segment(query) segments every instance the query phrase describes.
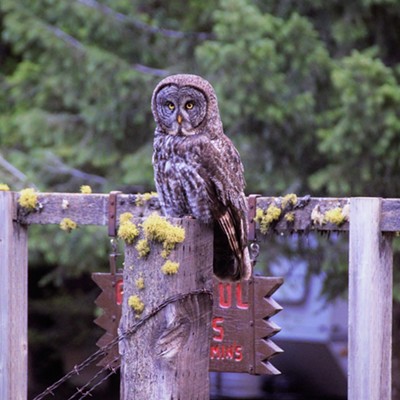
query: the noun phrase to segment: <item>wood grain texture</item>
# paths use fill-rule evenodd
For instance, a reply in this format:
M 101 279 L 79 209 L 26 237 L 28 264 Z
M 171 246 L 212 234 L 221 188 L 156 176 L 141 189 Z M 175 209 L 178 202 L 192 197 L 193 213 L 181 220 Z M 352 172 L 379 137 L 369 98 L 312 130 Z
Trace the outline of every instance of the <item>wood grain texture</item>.
M 10 192 L 0 192 L 0 314 L 0 399 L 26 400 L 27 394 L 27 383 L 28 379 L 27 366 L 27 260 L 28 253 L 26 228 L 15 222 L 15 195 Z
M 382 201 L 377 198 L 352 198 L 351 203 L 350 247 L 349 252 L 350 263 L 349 268 L 349 389 L 348 398 L 352 400 L 391 400 L 391 395 L 392 294 L 392 280 L 393 266 L 391 242 L 391 236 L 380 233 L 380 220 Z
M 63 218 L 69 218 L 81 225 L 107 225 L 108 221 L 108 206 L 109 194 L 90 194 L 68 193 L 38 193 L 38 211 L 28 212 L 24 209 L 18 206 L 18 221 L 23 224 L 59 224 Z M 152 201 L 139 201 L 141 205 L 137 206 L 137 200 L 139 195 L 124 195 L 122 194 L 117 196 L 117 221 L 120 214 L 128 211 L 137 217 L 142 217 L 159 208 L 157 201 L 155 205 Z
M 39 193 L 38 197 L 41 207 L 40 211 L 28 213 L 19 207 L 18 214 L 18 220 L 23 224 L 59 224 L 62 219 L 66 217 L 70 218 L 80 225 L 107 225 L 108 209 L 108 194 L 82 194 L 60 193 Z M 349 231 L 349 223 L 347 222 L 339 226 L 331 223 L 317 224 L 312 222 L 311 215 L 316 206 L 323 213 L 337 207 L 344 207 L 350 203 L 350 198 L 322 198 L 306 197 L 299 199 L 298 203 L 293 209 L 287 210 L 294 213 L 294 223 L 289 223 L 285 220 L 283 212 L 281 219 L 273 226 L 271 233 L 287 233 L 307 231 Z M 393 232 L 400 231 L 400 199 L 382 199 L 382 212 L 380 224 L 380 230 L 387 232 Z M 157 201 L 144 202 L 139 206 L 135 205 L 136 195 L 118 194 L 117 217 L 122 213 L 130 211 L 135 217 L 143 217 L 154 211 L 159 209 Z M 270 204 L 282 205 L 282 197 L 258 197 L 257 202 L 257 208 L 267 209 Z M 68 202 L 69 208 L 63 208 L 63 203 Z
M 209 354 L 212 308 L 212 300 L 208 294 L 188 296 L 185 300 L 169 304 L 146 323 L 136 334 L 120 343 L 121 363 L 121 399 L 150 400 L 209 399 Z M 180 263 L 177 275 L 164 275 L 160 270 L 165 261 L 161 256 L 162 245 L 152 244 L 149 256 L 145 259 L 138 258 L 134 245 L 125 247 L 124 294 L 120 327 L 120 332 L 124 332 L 139 319 L 127 304 L 128 298 L 132 295 L 138 295 L 145 306 L 142 317 L 172 296 L 188 293 L 200 289 L 212 290 L 213 233 L 210 229 L 193 219 L 170 219 L 174 225 L 183 225 L 187 238 L 170 254 L 169 259 Z M 135 283 L 138 278 L 143 278 L 144 288 L 140 290 Z

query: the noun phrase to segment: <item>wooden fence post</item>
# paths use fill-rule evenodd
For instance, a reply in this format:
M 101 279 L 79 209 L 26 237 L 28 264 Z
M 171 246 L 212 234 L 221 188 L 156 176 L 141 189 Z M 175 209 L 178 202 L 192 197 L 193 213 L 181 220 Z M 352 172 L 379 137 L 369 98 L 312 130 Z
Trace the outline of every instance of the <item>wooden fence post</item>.
M 27 396 L 27 297 L 27 228 L 15 222 L 16 216 L 15 192 L 0 192 L 0 399 L 26 400 Z
M 121 364 L 121 399 L 150 400 L 209 399 L 209 355 L 212 309 L 212 299 L 209 293 L 201 293 L 187 296 L 179 301 L 175 301 L 163 308 L 140 328 L 137 333 L 120 342 Z M 162 249 L 161 245 L 152 243 L 150 254 L 145 258 L 139 258 L 135 245 L 126 246 L 124 273 L 124 293 L 120 331 L 121 335 L 142 318 L 169 298 L 203 290 L 212 291 L 213 234 L 211 229 L 195 220 L 185 219 L 169 219 L 173 224 L 182 226 L 185 230 L 185 241 L 177 246 L 167 258 L 172 261 L 179 263 L 179 269 L 176 274 L 166 274 L 160 269 L 166 261 L 160 254 Z M 142 302 L 144 306 L 143 312 L 139 314 L 128 305 L 128 299 L 135 295 L 137 302 Z
M 349 272 L 349 381 L 348 396 L 349 400 L 391 400 L 391 366 L 392 324 L 392 284 L 393 260 L 390 234 L 382 234 L 380 225 L 381 219 L 381 198 L 352 198 L 350 215 Z

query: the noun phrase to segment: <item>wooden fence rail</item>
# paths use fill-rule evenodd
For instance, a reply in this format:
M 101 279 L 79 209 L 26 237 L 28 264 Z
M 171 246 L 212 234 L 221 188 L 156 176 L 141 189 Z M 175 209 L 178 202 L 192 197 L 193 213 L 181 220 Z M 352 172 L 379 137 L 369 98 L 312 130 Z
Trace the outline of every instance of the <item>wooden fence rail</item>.
M 349 400 L 391 400 L 391 340 L 392 318 L 392 280 L 393 266 L 391 240 L 394 232 L 400 231 L 400 199 L 362 198 L 308 198 L 300 200 L 290 211 L 294 216 L 290 220 L 282 218 L 274 224 L 273 231 L 287 233 L 316 230 L 331 231 L 349 231 L 349 390 Z M 33 224 L 59 224 L 63 218 L 70 218 L 79 225 L 108 225 L 108 195 L 94 194 L 38 193 L 39 206 L 35 212 L 27 212 L 17 205 L 18 193 L 0 191 L 0 399 L 26 400 L 27 393 L 27 226 Z M 154 205 L 138 196 L 118 195 L 117 218 L 121 213 L 129 211 L 137 218 L 150 214 Z M 350 204 L 350 221 L 338 224 L 327 222 L 323 218 L 327 211 L 337 208 L 343 209 Z M 256 206 L 265 210 L 272 204 L 282 208 L 282 198 L 258 197 Z

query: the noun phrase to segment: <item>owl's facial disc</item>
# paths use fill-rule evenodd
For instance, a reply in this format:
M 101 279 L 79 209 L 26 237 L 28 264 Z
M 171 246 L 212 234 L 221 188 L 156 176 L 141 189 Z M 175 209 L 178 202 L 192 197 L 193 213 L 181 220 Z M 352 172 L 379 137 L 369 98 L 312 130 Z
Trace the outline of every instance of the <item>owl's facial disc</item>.
M 199 126 L 205 118 L 207 110 L 207 102 L 206 98 L 202 92 L 192 87 L 185 87 L 179 88 L 175 85 L 171 85 L 161 89 L 157 96 L 157 108 L 160 119 L 159 123 L 163 126 L 165 133 L 172 135 L 190 136 L 199 133 Z

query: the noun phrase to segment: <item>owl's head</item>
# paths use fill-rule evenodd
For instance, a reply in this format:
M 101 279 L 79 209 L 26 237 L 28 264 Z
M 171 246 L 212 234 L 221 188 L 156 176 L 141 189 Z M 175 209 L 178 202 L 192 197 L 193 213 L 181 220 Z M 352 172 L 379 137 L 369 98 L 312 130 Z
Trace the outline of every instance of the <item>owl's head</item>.
M 199 76 L 186 74 L 180 74 L 168 77 L 161 81 L 154 90 L 152 98 L 152 111 L 159 131 L 171 135 L 190 136 L 202 133 L 210 133 L 210 127 L 213 127 L 211 134 L 217 134 L 222 129 L 215 92 L 211 84 Z

